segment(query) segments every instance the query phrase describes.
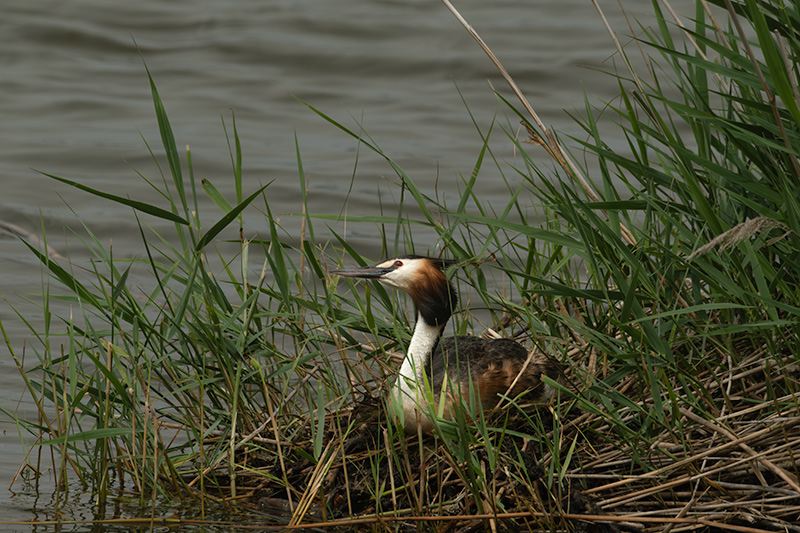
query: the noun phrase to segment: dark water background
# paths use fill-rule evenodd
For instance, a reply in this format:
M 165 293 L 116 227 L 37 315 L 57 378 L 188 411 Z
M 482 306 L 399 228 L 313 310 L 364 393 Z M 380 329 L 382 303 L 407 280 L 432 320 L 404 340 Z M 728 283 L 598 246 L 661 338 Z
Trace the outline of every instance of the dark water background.
M 311 112 L 298 98 L 354 128 L 360 122 L 375 140 L 423 189 L 456 198 L 461 174 L 469 175 L 482 145 L 466 107 L 485 131 L 495 116 L 508 123 L 507 112 L 491 92 L 488 81 L 507 96 L 511 95 L 494 67 L 439 1 L 343 0 L 335 2 L 297 0 L 202 2 L 177 1 L 97 2 L 92 0 L 3 2 L 0 19 L 0 220 L 37 235 L 44 224 L 50 245 L 79 265 L 89 258 L 76 235 L 82 235 L 81 222 L 124 257 L 141 252 L 140 236 L 131 211 L 45 178 L 34 170 L 41 170 L 140 201 L 160 201 L 136 171 L 156 180 L 158 173 L 143 138 L 160 154 L 160 143 L 143 58 L 166 105 L 179 146 L 191 145 L 196 173 L 230 194 L 231 163 L 221 118 L 229 124 L 233 108 L 244 152 L 245 194 L 274 179 L 268 195 L 280 213 L 297 213 L 301 208 L 294 140 L 297 135 L 310 185 L 310 212 L 338 213 L 346 200 L 349 215 L 379 215 L 378 191 L 384 204 L 396 194 L 389 165 Z M 546 123 L 565 133 L 581 133 L 564 111 L 581 111 L 585 94 L 595 102 L 611 100 L 617 93 L 617 81 L 597 70 L 612 68 L 613 46 L 590 0 L 525 2 L 520 0 L 464 0 L 457 7 L 493 49 Z M 17 355 L 30 354 L 31 335 L 11 305 L 36 328 L 42 324 L 41 313 L 26 295 L 42 291 L 44 278 L 37 260 L 16 237 L 0 229 L 0 317 Z M 11 480 L 26 452 L 16 428 L 2 416 L 0 432 L 0 521 L 32 519 L 53 504 L 47 473 L 42 481 L 42 494 Z M 0 346 L 0 400 L 4 408 L 35 417 L 6 345 Z M 485 202 L 503 201 L 505 188 L 497 171 L 488 167 L 481 175 L 477 191 Z M 634 26 L 649 23 L 650 2 L 627 0 L 622 2 Z M 492 146 L 499 158 L 513 163 L 517 158 L 504 134 L 495 132 Z M 616 2 L 602 3 L 613 25 L 623 36 L 631 34 Z M 380 253 L 368 234 L 353 234 L 351 243 L 368 256 Z M 77 496 L 72 508 L 89 518 L 88 504 Z M 420 252 L 437 244 L 423 235 L 416 243 Z M 247 231 L 259 231 L 264 222 L 250 216 Z

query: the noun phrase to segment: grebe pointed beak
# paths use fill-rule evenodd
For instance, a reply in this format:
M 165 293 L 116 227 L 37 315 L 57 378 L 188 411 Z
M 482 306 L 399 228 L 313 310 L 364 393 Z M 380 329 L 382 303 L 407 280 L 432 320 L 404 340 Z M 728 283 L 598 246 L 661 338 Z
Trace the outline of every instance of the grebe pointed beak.
M 354 267 L 331 270 L 330 273 L 346 277 L 351 277 L 369 279 L 378 279 L 394 269 L 390 268 L 375 266 L 368 266 L 366 267 Z

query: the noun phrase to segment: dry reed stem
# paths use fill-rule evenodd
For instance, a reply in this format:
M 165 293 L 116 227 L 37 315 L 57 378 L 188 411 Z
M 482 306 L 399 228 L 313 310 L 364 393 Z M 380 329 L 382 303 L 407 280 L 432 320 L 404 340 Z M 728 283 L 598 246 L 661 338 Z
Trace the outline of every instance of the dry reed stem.
M 552 130 L 545 125 L 528 101 L 511 76 L 481 37 L 453 5 L 449 0 L 442 0 L 445 5 L 483 50 L 501 74 L 525 109 L 532 118 L 537 126 L 544 133 L 544 139 L 538 133 L 530 129 L 526 123 L 525 126 L 534 141 L 545 149 L 548 154 L 566 171 L 569 176 L 579 183 L 583 190 L 592 201 L 597 202 L 602 201 L 591 184 L 577 165 L 563 148 Z M 620 221 L 620 231 L 625 241 L 629 244 L 636 244 L 636 239 L 626 226 Z
M 715 432 L 723 435 L 731 440 L 738 440 L 738 436 L 734 433 L 726 428 L 702 418 L 686 408 L 679 408 L 680 412 L 685 416 L 710 429 Z M 783 479 L 800 495 L 800 487 L 796 477 L 791 475 L 782 468 L 779 467 L 766 458 L 761 458 L 760 462 L 766 466 L 771 471 Z M 759 457 L 763 454 L 759 454 L 744 442 L 742 441 L 737 444 L 741 448 L 753 458 Z
M 19 238 L 24 241 L 37 246 L 44 248 L 48 256 L 53 259 L 67 261 L 67 259 L 56 250 L 44 242 L 40 237 L 29 231 L 15 224 L 0 220 L 0 231 L 4 231 Z
M 551 519 L 555 517 L 583 522 L 596 523 L 610 522 L 638 524 L 666 524 L 699 525 L 744 533 L 774 533 L 774 531 L 730 524 L 707 519 L 696 518 L 652 517 L 630 516 L 597 515 L 566 513 L 555 514 L 536 512 L 510 512 L 508 513 L 438 516 L 405 516 L 401 517 L 383 516 L 353 518 L 309 524 L 301 524 L 289 525 L 285 529 L 296 529 L 312 527 L 322 529 L 327 528 L 348 527 L 386 522 L 386 523 L 402 521 L 421 523 L 430 522 L 443 522 L 498 519 L 502 520 L 518 518 L 533 518 L 537 517 Z
M 319 490 L 322 486 L 328 471 L 337 455 L 335 451 L 331 451 L 334 441 L 330 440 L 322 452 L 319 460 L 312 473 L 308 487 L 300 499 L 290 522 L 289 527 L 293 525 L 301 524 Z

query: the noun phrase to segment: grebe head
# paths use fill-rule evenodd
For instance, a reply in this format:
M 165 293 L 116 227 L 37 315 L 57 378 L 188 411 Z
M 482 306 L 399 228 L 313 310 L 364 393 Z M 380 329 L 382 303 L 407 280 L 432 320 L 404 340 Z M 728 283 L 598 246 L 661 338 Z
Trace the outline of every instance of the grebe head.
M 432 325 L 443 326 L 452 314 L 452 310 L 457 303 L 457 294 L 445 276 L 443 269 L 456 263 L 455 261 L 414 255 L 407 255 L 383 261 L 373 266 L 337 269 L 330 272 L 347 277 L 354 277 L 377 280 L 388 287 L 404 291 L 410 295 L 418 311 L 426 322 Z

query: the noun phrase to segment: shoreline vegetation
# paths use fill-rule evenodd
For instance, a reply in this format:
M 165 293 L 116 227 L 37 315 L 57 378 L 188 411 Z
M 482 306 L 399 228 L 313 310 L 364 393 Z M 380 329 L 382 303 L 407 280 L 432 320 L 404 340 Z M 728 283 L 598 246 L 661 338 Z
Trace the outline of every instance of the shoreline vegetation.
M 495 531 L 800 531 L 800 360 L 800 93 L 798 86 L 800 7 L 775 0 L 697 0 L 695 13 L 679 19 L 667 2 L 653 2 L 656 24 L 623 48 L 611 27 L 620 92 L 615 102 L 587 103 L 578 121 L 587 136 L 566 141 L 543 125 L 512 80 L 467 22 L 444 0 L 509 81 L 520 106 L 501 96 L 510 119 L 476 131 L 485 142 L 455 206 L 433 199 L 361 130 L 354 130 L 307 106 L 360 145 L 383 156 L 398 176 L 396 213 L 359 217 L 302 211 L 302 235 L 288 235 L 278 223 L 267 184 L 247 194 L 235 120 L 226 125 L 232 160 L 233 200 L 208 181 L 194 179 L 190 152 L 180 153 L 153 78 L 149 78 L 167 164 L 160 180 L 148 180 L 164 199 L 163 208 L 103 192 L 54 175 L 47 176 L 135 210 L 147 256 L 123 260 L 85 228 L 93 260 L 84 268 L 28 245 L 50 276 L 43 288 L 44 327 L 22 358 L 2 331 L 40 418 L 26 421 L 3 408 L 4 415 L 38 439 L 13 483 L 50 471 L 60 494 L 78 487 L 93 494 L 95 524 L 125 527 L 194 526 L 223 531 L 260 523 L 259 529 Z M 383 402 L 409 336 L 409 301 L 375 284 L 356 287 L 328 274 L 338 266 L 370 263 L 349 246 L 341 229 L 344 223 L 379 232 L 386 256 L 415 251 L 411 235 L 418 229 L 437 233 L 444 255 L 460 264 L 447 272 L 469 304 L 454 320 L 456 332 L 507 336 L 561 365 L 557 396 L 547 407 L 530 410 L 505 397 L 502 408 L 471 420 L 465 413 L 437 426 L 433 436 L 407 435 L 383 414 Z M 510 190 L 506 206 L 484 206 L 472 189 L 482 172 L 499 172 Z M 520 157 L 514 165 L 496 159 L 488 146 L 489 135 L 505 135 Z M 265 232 L 248 236 L 242 212 L 263 211 Z M 616 149 L 603 142 L 604 127 L 621 132 L 628 145 Z M 184 501 L 179 515 L 160 515 L 161 502 Z M 555 164 L 545 169 L 528 155 L 543 148 Z M 308 193 L 298 145 L 298 182 L 304 203 Z M 173 224 L 173 234 L 156 233 L 151 217 Z M 218 212 L 198 214 L 201 194 L 212 201 Z M 314 230 L 322 223 L 334 238 L 318 242 Z M 647 59 L 637 72 L 628 58 L 633 52 Z M 122 493 L 137 511 L 118 512 Z M 69 314 L 56 314 L 56 302 L 70 304 Z M 57 509 L 49 523 L 64 525 Z M 504 291 L 491 289 L 500 277 Z

